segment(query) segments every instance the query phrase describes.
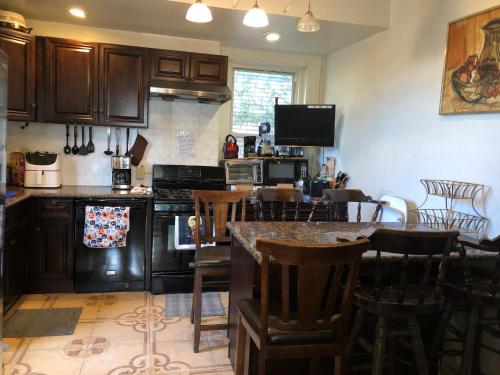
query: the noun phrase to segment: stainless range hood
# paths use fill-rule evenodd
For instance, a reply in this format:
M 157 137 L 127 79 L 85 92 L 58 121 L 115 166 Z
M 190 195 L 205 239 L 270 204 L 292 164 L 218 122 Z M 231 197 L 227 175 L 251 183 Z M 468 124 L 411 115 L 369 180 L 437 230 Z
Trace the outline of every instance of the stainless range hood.
M 150 83 L 150 97 L 158 97 L 165 100 L 173 100 L 177 99 L 194 100 L 205 103 L 223 103 L 231 99 L 231 91 L 227 86 L 208 84 L 203 84 L 191 82 L 153 80 Z

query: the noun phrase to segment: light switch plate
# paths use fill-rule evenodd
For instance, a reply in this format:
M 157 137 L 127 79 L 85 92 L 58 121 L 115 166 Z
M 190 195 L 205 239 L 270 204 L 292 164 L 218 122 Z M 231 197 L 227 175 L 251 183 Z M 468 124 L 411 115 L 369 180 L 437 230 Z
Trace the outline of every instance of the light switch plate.
M 145 177 L 145 166 L 142 164 L 138 166 L 136 175 L 136 179 L 144 179 Z

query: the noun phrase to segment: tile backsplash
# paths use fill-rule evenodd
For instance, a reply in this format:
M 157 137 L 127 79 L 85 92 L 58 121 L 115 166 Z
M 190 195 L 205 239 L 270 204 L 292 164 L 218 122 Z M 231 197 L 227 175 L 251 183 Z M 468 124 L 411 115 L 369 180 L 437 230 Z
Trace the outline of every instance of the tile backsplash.
M 133 184 L 151 185 L 152 164 L 162 164 L 217 165 L 220 153 L 219 140 L 220 114 L 218 105 L 184 101 L 175 101 L 149 100 L 149 129 L 138 130 L 149 142 L 142 163 L 145 167 L 146 173 L 145 179 L 136 180 L 136 168 L 133 166 Z M 9 122 L 7 132 L 7 153 L 14 151 L 45 151 L 61 153 L 62 159 L 62 177 L 64 185 L 101 185 L 106 186 L 111 184 L 111 159 L 103 153 L 107 147 L 106 127 L 93 126 L 93 142 L 96 148 L 95 153 L 86 156 L 72 155 L 65 155 L 62 150 L 65 145 L 65 126 L 61 124 L 32 123 L 25 129 L 21 129 L 21 123 Z M 121 130 L 120 152 L 125 153 L 125 137 L 126 129 Z M 131 147 L 137 133 L 136 129 L 131 129 L 129 148 Z M 111 150 L 115 150 L 115 133 L 113 129 L 111 144 Z M 70 146 L 73 146 L 73 127 L 70 126 Z M 81 130 L 79 126 L 78 131 L 78 145 L 81 146 Z M 88 141 L 88 127 L 86 127 L 86 144 Z

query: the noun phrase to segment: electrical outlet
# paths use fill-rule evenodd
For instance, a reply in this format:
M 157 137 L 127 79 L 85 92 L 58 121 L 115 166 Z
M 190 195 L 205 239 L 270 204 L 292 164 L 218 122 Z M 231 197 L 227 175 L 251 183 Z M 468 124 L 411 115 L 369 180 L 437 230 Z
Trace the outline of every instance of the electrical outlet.
M 141 180 L 145 178 L 145 166 L 142 164 L 138 166 L 136 175 L 136 179 Z

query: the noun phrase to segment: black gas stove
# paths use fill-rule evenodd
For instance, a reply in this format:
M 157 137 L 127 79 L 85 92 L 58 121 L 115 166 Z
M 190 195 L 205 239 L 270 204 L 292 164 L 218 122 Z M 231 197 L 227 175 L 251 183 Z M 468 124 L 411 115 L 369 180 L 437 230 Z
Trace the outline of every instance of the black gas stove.
M 194 216 L 194 201 L 190 190 L 226 190 L 224 168 L 203 166 L 163 165 L 153 165 L 153 172 L 154 210 L 152 252 L 152 292 L 157 294 L 161 293 L 192 292 L 194 272 L 188 265 L 194 260 L 195 248 L 193 232 Z

